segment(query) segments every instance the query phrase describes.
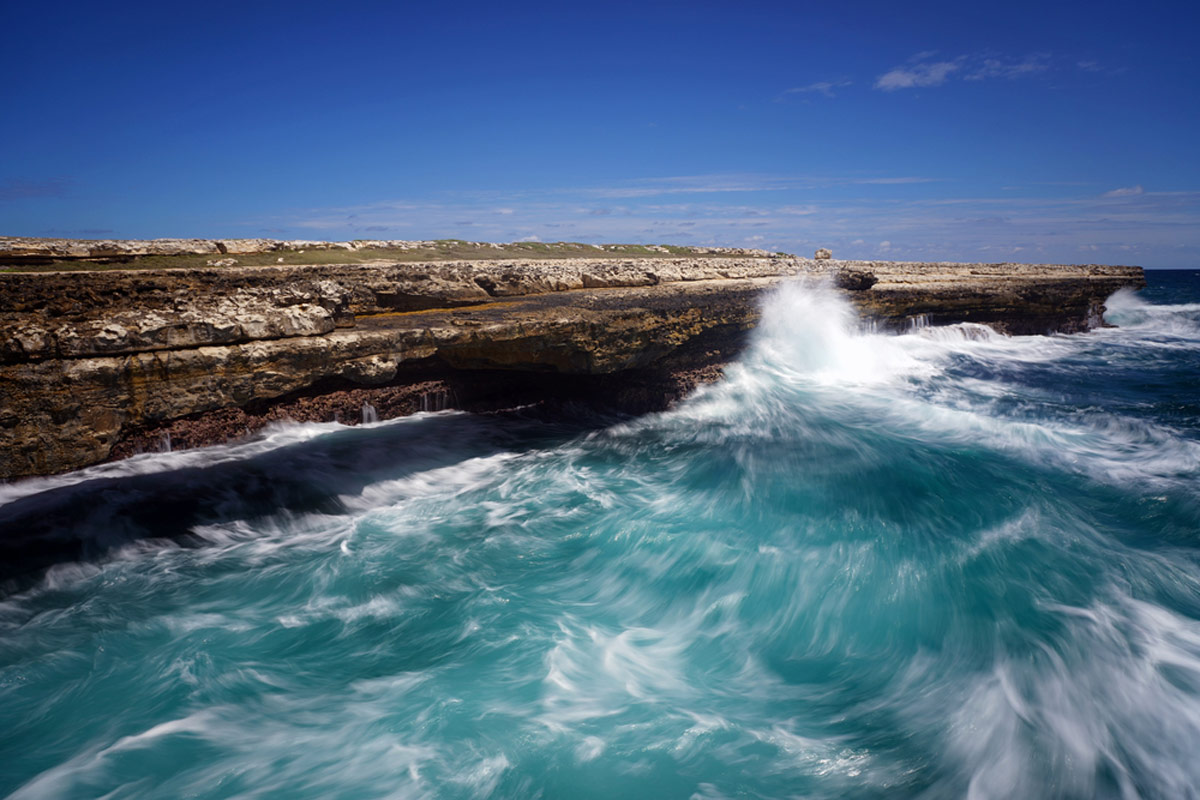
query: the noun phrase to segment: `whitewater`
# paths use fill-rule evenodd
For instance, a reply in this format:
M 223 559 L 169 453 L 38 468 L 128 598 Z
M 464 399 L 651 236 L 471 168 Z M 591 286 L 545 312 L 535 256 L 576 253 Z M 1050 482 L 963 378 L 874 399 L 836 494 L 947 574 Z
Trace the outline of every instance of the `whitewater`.
M 1179 798 L 1200 797 L 1200 272 L 1147 273 L 1149 289 L 1110 298 L 1105 327 L 1086 334 L 1008 337 L 972 324 L 875 332 L 835 293 L 815 284 L 791 283 L 770 297 L 749 349 L 724 377 L 667 412 L 640 417 L 432 414 L 348 427 L 332 423 L 278 426 L 252 442 L 146 455 L 57 477 L 0 485 L 0 535 L 54 535 L 82 543 L 77 559 L 11 582 L 0 598 L 0 794 L 13 798 Z

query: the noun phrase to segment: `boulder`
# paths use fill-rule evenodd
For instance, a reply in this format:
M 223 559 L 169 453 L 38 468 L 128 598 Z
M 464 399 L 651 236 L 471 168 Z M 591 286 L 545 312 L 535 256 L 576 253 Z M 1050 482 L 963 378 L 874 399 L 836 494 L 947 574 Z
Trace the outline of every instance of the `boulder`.
M 836 287 L 851 291 L 859 291 L 869 289 L 878 281 L 877 275 L 870 271 L 858 269 L 843 268 L 833 272 L 833 282 Z

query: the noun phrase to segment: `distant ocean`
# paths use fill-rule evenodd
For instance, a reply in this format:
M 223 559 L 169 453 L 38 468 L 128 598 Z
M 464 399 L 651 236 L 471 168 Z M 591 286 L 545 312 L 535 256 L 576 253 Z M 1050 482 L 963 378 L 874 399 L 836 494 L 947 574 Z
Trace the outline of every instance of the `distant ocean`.
M 1087 334 L 1008 338 L 971 324 L 885 335 L 865 331 L 844 302 L 817 286 L 792 285 L 771 298 L 752 347 L 725 377 L 668 412 L 630 420 L 584 417 L 566 422 L 442 412 L 352 428 L 332 424 L 280 427 L 244 445 L 147 455 L 65 476 L 0 486 L 0 505 L 38 509 L 95 542 L 95 553 L 0 598 L 0 795 L 24 798 L 1184 798 L 1200 796 L 1200 270 L 1147 272 L 1148 289 L 1111 298 L 1105 328 Z

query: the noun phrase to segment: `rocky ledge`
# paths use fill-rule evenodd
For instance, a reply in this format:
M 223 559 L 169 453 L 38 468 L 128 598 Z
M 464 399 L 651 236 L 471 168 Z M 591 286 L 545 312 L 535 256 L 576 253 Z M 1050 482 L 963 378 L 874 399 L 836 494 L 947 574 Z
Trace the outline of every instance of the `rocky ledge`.
M 634 412 L 663 408 L 696 385 L 719 377 L 721 365 L 736 357 L 759 318 L 762 295 L 792 275 L 830 279 L 867 317 L 886 327 L 975 321 L 1014 335 L 1081 331 L 1100 323 L 1104 300 L 1119 288 L 1145 285 L 1138 267 L 835 261 L 735 250 L 679 255 L 677 247 L 632 258 L 600 252 L 595 257 L 456 261 L 62 272 L 0 272 L 0 479 L 51 474 L 166 446 L 197 446 L 245 436 L 276 419 L 354 422 L 450 407 L 483 411 L 530 405 L 549 408 L 580 402 Z M 78 250 L 81 259 L 113 249 Z

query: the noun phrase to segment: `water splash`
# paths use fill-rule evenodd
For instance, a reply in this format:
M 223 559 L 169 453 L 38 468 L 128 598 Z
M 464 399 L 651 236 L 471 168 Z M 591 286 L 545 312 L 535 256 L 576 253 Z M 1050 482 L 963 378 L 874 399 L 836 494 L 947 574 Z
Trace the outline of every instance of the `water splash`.
M 1132 290 L 1122 289 L 1107 300 L 1106 321 L 1124 328 L 1131 328 L 1160 334 L 1173 335 L 1193 341 L 1200 335 L 1200 303 L 1160 304 L 1149 303 Z
M 451 404 L 451 397 L 448 389 L 438 389 L 423 393 L 420 398 L 420 408 L 422 412 L 439 412 L 448 408 Z

